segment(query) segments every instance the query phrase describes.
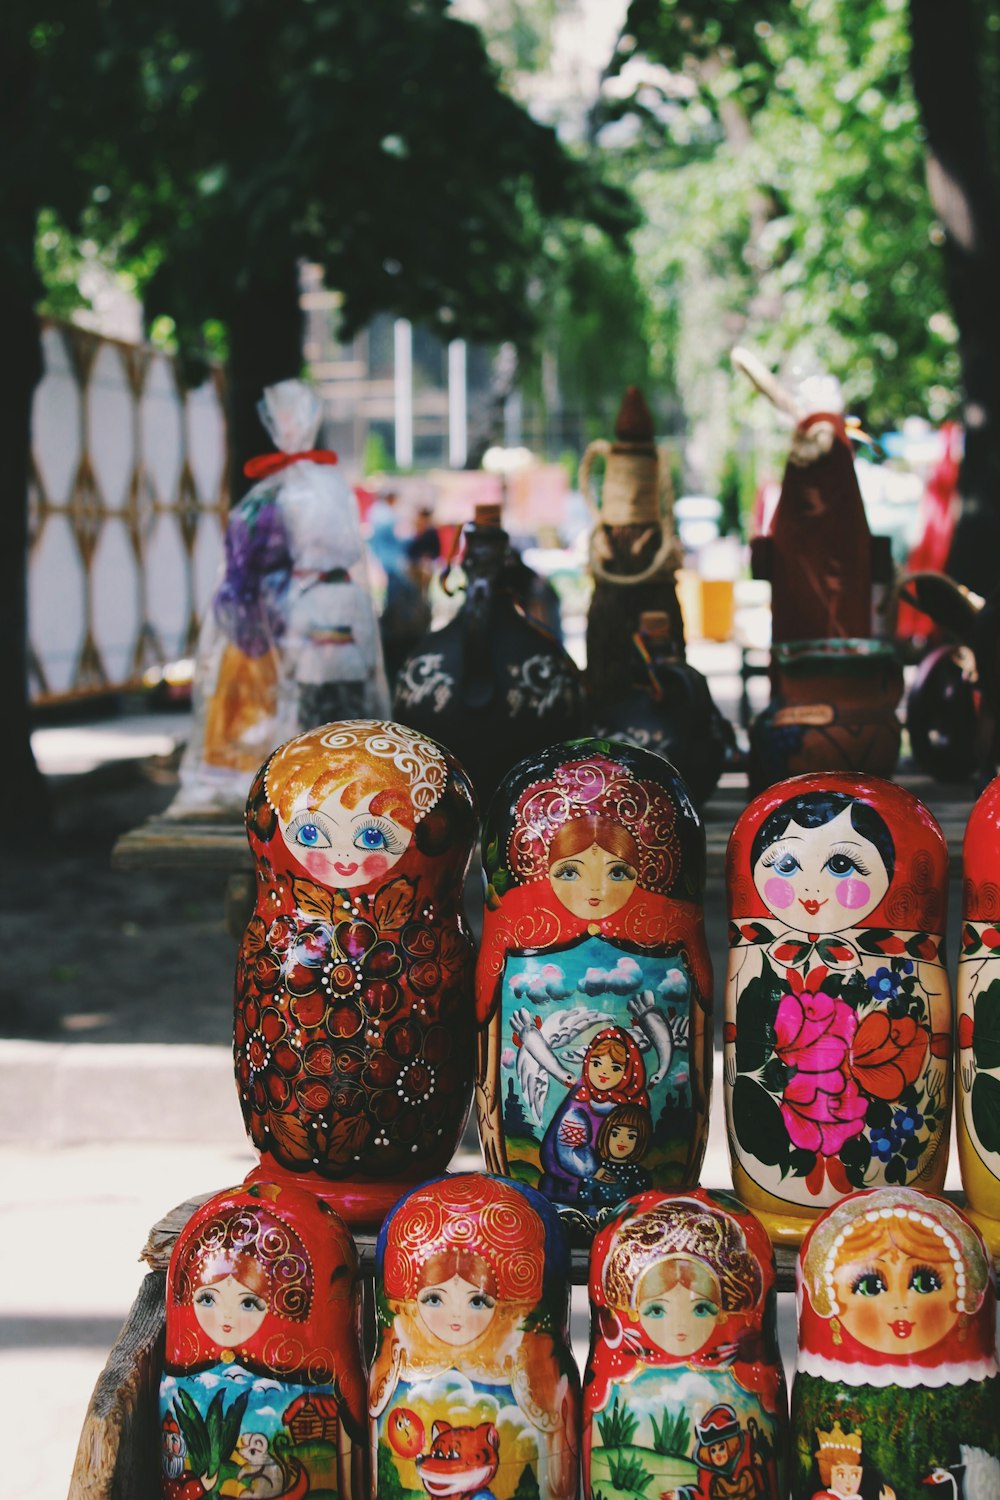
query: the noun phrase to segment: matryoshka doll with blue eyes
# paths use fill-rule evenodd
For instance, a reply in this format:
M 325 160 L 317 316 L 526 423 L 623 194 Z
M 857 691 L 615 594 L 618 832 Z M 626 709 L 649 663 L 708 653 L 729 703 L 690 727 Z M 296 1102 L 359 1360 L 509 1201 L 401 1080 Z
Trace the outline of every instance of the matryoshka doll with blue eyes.
M 948 872 L 947 842 L 934 818 L 913 794 L 879 779 L 832 773 L 791 778 L 752 800 L 732 831 L 727 853 L 730 949 L 724 1036 L 724 1072 L 727 1124 L 735 1192 L 763 1221 L 774 1239 L 797 1244 L 815 1214 L 852 1190 L 894 1184 L 940 1190 L 946 1173 L 950 1118 L 952 1006 L 943 950 Z
M 486 1174 L 468 1172 L 431 1181 L 407 1193 L 382 1225 L 376 1251 L 377 1344 L 370 1375 L 369 1394 L 375 1494 L 384 1500 L 403 1496 L 451 1497 L 458 1500 L 510 1500 L 531 1495 L 540 1500 L 577 1500 L 580 1383 L 568 1335 L 569 1249 L 562 1226 L 550 1203 L 530 1188 Z
M 229 1495 L 366 1500 L 369 1495 L 365 1411 L 366 1382 L 361 1352 L 358 1262 L 354 1245 L 344 1223 L 322 1202 L 300 1188 L 262 1184 L 217 1192 L 195 1212 L 176 1240 L 167 1277 L 165 1358 L 159 1398 L 163 1500 L 199 1500 L 202 1496 Z
M 912 1189 L 884 1187 L 847 1196 L 815 1221 L 802 1243 L 797 1270 L 798 1354 L 792 1393 L 792 1500 L 855 1500 L 923 1500 L 932 1493 L 948 1500 L 1000 1496 L 1000 1378 L 996 1356 L 996 1302 L 993 1269 L 982 1238 L 967 1217 L 948 1200 Z
M 1000 1254 L 1000 776 L 991 781 L 974 806 L 966 828 L 963 850 L 963 920 L 957 982 L 957 1029 L 956 1126 L 962 1181 L 968 1211 L 994 1254 Z
M 575 1239 L 587 1245 L 600 1218 L 638 1191 L 696 1184 L 706 1140 L 711 1064 L 712 975 L 703 927 L 704 827 L 682 779 L 668 761 L 651 752 L 612 741 L 589 739 L 557 744 L 513 767 L 492 801 L 482 838 L 486 902 L 476 981 L 478 1022 L 477 1107 L 486 1166 L 536 1186 L 564 1216 Z
M 688 1194 L 647 1192 L 627 1202 L 595 1236 L 590 1259 L 591 1340 L 584 1383 L 583 1426 L 583 1489 L 585 1500 L 632 1496 L 636 1491 L 691 1500 L 783 1500 L 788 1409 L 784 1375 L 777 1342 L 775 1268 L 771 1244 L 761 1224 L 729 1195 L 696 1189 Z
M 255 778 L 247 804 L 247 832 L 257 866 L 257 905 L 245 931 L 237 963 L 234 1038 L 237 1081 L 245 1123 L 262 1160 L 248 1180 L 296 1181 L 323 1196 L 354 1227 L 375 1228 L 408 1184 L 447 1167 L 463 1133 L 471 1101 L 475 1038 L 472 946 L 462 911 L 463 885 L 478 826 L 470 785 L 454 757 L 423 735 L 388 721 L 358 720 L 326 725 L 297 737 L 275 751 Z

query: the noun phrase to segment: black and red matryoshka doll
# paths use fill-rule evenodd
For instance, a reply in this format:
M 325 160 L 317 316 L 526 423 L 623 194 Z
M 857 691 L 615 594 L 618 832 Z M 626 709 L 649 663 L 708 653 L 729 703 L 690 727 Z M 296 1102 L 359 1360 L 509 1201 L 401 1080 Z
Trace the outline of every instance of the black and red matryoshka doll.
M 996 1301 L 993 1268 L 982 1239 L 970 1220 L 949 1200 L 912 1189 L 886 1187 L 850 1195 L 814 1221 L 799 1252 L 797 1294 L 799 1325 L 797 1366 L 792 1393 L 792 1500 L 925 1500 L 932 1493 L 945 1500 L 1000 1496 L 1000 1377 L 996 1356 Z
M 300 1188 L 260 1183 L 217 1192 L 196 1211 L 176 1240 L 167 1277 L 165 1359 L 159 1398 L 163 1500 L 199 1500 L 203 1496 L 242 1495 L 298 1500 L 314 1495 L 346 1500 L 366 1500 L 369 1492 L 365 1413 L 366 1382 L 361 1350 L 358 1263 L 354 1244 L 343 1222 L 326 1204 Z
M 376 1251 L 377 1344 L 370 1377 L 370 1416 L 376 1494 L 385 1500 L 404 1495 L 461 1500 L 577 1500 L 580 1388 L 568 1331 L 570 1265 L 568 1245 L 561 1222 L 549 1202 L 529 1187 L 483 1173 L 466 1173 L 431 1181 L 407 1193 L 382 1225 Z
M 583 1428 L 584 1499 L 630 1497 L 637 1491 L 694 1500 L 783 1500 L 788 1407 L 784 1375 L 777 1340 L 774 1255 L 764 1227 L 732 1196 L 697 1189 L 687 1194 L 648 1192 L 631 1199 L 595 1236 L 590 1258 L 591 1340 L 584 1385 Z
M 474 1070 L 473 952 L 462 909 L 463 886 L 477 831 L 477 813 L 468 780 L 450 753 L 415 731 L 384 721 L 358 720 L 327 725 L 294 738 L 274 752 L 258 774 L 248 797 L 246 823 L 257 868 L 257 899 L 237 960 L 234 1049 L 241 1108 L 262 1163 L 247 1180 L 295 1180 L 324 1196 L 352 1226 L 375 1228 L 408 1184 L 448 1165 L 468 1120 Z
M 483 836 L 486 906 L 476 977 L 478 1026 L 477 1107 L 487 1168 L 528 1181 L 553 1202 L 585 1243 L 604 1214 L 638 1191 L 695 1184 L 706 1144 L 711 1067 L 711 967 L 703 927 L 705 829 L 682 780 L 670 763 L 655 753 L 611 741 L 587 739 L 555 745 L 517 765 L 505 778 L 491 804 Z
M 994 1254 L 1000 1254 L 1000 776 L 991 781 L 974 806 L 966 828 L 963 851 L 963 919 L 956 997 L 958 1043 L 956 1089 L 956 1126 L 962 1180 L 968 1211 Z
M 792 777 L 755 798 L 737 821 L 726 852 L 730 947 L 724 1035 L 725 1098 L 734 1190 L 778 1240 L 796 1244 L 814 1215 L 851 1190 L 898 1183 L 936 1191 L 944 1185 L 949 1141 L 952 1005 L 943 951 L 948 877 L 948 848 L 936 820 L 916 797 L 885 780 L 834 773 Z

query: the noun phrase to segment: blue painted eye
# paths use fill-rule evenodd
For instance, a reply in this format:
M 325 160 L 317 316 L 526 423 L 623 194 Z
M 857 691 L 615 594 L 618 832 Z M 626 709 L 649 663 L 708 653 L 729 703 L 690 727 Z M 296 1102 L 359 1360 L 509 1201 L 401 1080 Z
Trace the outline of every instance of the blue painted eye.
M 308 847 L 317 847 L 320 842 L 320 833 L 315 824 L 308 824 L 301 825 L 297 831 L 297 838 L 299 842 Z
M 325 849 L 331 847 L 331 840 L 323 824 L 323 819 L 307 812 L 290 826 L 289 835 L 295 843 L 309 850 Z
M 786 878 L 790 878 L 800 870 L 801 866 L 795 856 L 787 852 L 774 862 L 773 867 L 776 873 Z
M 368 851 L 373 851 L 385 849 L 387 845 L 386 836 L 380 828 L 372 826 L 360 829 L 355 835 L 354 842 L 355 847 Z

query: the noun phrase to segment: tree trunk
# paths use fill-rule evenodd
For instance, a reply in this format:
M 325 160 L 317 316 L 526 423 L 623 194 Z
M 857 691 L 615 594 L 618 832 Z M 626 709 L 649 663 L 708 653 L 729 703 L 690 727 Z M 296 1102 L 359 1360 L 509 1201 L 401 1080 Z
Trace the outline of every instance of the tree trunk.
M 0 26 L 0 134 L 4 138 L 7 168 L 0 196 L 0 214 L 5 222 L 3 250 L 0 254 L 0 327 L 4 332 L 4 363 L 8 375 L 0 405 L 0 513 L 3 519 L 3 544 L 0 548 L 0 633 L 8 666 L 4 682 L 5 758 L 9 785 L 15 790 L 0 826 L 5 847 L 15 846 L 28 834 L 35 836 L 48 824 L 50 812 L 45 780 L 37 768 L 31 745 L 32 714 L 27 681 L 27 614 L 28 486 L 33 392 L 42 372 L 40 333 L 35 307 L 39 289 L 34 269 L 34 245 L 37 216 L 33 111 L 36 99 L 34 66 L 30 50 L 14 26 Z
M 267 272 L 257 268 L 249 273 L 246 285 L 235 293 L 228 320 L 229 346 L 228 374 L 231 504 L 239 501 L 250 483 L 243 475 L 243 465 L 249 457 L 273 451 L 273 444 L 256 411 L 265 387 L 285 379 L 301 377 L 303 366 L 303 320 L 299 297 L 299 274 L 296 262 L 292 260 Z
M 944 265 L 957 329 L 962 371 L 965 450 L 959 478 L 961 506 L 947 571 L 955 578 L 985 596 L 1000 582 L 1000 191 L 991 166 L 982 89 L 981 55 L 986 36 L 979 35 L 973 0 L 910 0 L 911 72 L 927 138 L 927 176 L 931 200 L 945 230 Z

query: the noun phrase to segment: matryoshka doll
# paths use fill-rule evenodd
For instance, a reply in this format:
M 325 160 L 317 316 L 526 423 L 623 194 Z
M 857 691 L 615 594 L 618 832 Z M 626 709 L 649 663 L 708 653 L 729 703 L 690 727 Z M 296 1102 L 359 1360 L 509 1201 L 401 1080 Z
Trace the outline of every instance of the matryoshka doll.
M 854 1189 L 894 1184 L 941 1189 L 947 1165 L 951 1082 L 951 999 L 943 952 L 948 870 L 946 839 L 931 814 L 913 795 L 885 781 L 833 773 L 796 777 L 780 783 L 752 800 L 732 831 L 727 853 L 730 949 L 724 1039 L 726 1115 L 735 1192 L 764 1222 L 773 1239 L 797 1244 L 815 1213 Z
M 962 1181 L 969 1211 L 994 1255 L 1000 1253 L 1000 778 L 993 779 L 976 802 L 966 828 L 963 850 L 963 920 L 957 982 L 958 1047 L 956 1087 L 956 1126 Z
M 648 1192 L 631 1199 L 595 1236 L 590 1258 L 591 1341 L 584 1384 L 583 1427 L 583 1487 L 585 1500 L 645 1493 L 685 1500 L 785 1500 L 784 1467 L 788 1409 L 784 1375 L 777 1342 L 774 1256 L 764 1227 L 731 1196 L 699 1190 L 686 1194 Z
M 241 1495 L 297 1500 L 313 1495 L 348 1500 L 368 1500 L 364 1370 L 361 1353 L 358 1265 L 354 1244 L 343 1222 L 324 1203 L 298 1187 L 261 1184 L 218 1192 L 198 1209 L 176 1240 L 167 1277 L 165 1359 L 159 1397 L 163 1500 L 198 1500 L 204 1496 Z
M 381 1227 L 377 1246 L 376 1295 L 378 1334 L 369 1387 L 375 1494 L 385 1500 L 405 1495 L 484 1500 L 577 1500 L 580 1384 L 568 1334 L 569 1254 L 565 1233 L 550 1203 L 528 1187 L 486 1174 L 468 1172 L 428 1182 L 406 1194 Z
M 705 1148 L 711 1071 L 711 968 L 703 928 L 704 828 L 683 781 L 668 761 L 649 751 L 602 739 L 558 744 L 516 766 L 501 785 L 490 807 L 483 838 L 486 909 L 476 977 L 479 1038 L 476 1100 L 486 1167 L 534 1185 L 570 1220 L 571 1234 L 587 1244 L 600 1217 L 638 1191 L 695 1184 Z
M 463 886 L 478 823 L 469 781 L 451 755 L 421 734 L 391 722 L 359 720 L 326 725 L 289 741 L 273 753 L 253 782 L 247 805 L 248 838 L 257 864 L 257 903 L 244 935 L 237 964 L 235 1011 L 236 1073 L 244 1119 L 262 1162 L 248 1180 L 295 1180 L 321 1194 L 354 1226 L 375 1228 L 408 1184 L 448 1165 L 468 1119 L 474 1067 L 473 951 L 462 912 Z
M 995 1354 L 996 1304 L 993 1270 L 980 1234 L 951 1202 L 913 1189 L 885 1187 L 850 1195 L 815 1221 L 802 1243 L 798 1264 L 799 1349 L 792 1393 L 792 1500 L 924 1500 L 932 1493 L 945 1500 L 1000 1496 L 1000 1375 Z

